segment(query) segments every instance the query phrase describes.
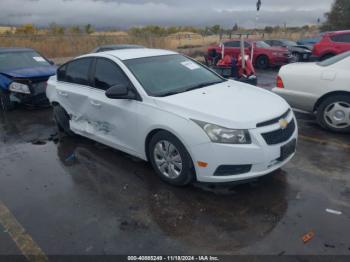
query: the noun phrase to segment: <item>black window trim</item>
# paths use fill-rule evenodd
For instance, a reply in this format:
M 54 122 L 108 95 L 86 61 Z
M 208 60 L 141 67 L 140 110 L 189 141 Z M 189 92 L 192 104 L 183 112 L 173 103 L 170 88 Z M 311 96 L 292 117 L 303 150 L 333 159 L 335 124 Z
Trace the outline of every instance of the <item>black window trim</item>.
M 130 86 L 130 87 L 132 90 L 136 95 L 136 101 L 143 101 L 141 96 L 130 79 L 126 74 L 124 70 L 114 61 L 112 59 L 105 57 L 101 57 L 97 56 L 92 58 L 94 58 L 94 59 L 92 63 L 91 68 L 90 74 L 89 81 L 91 84 L 91 88 L 105 93 L 106 91 L 103 90 L 96 87 L 95 88 L 94 77 L 96 72 L 96 68 L 97 60 L 100 59 L 108 61 L 114 64 L 121 72 L 129 82 Z
M 57 81 L 59 82 L 76 85 L 84 87 L 92 88 L 92 84 L 91 79 L 92 68 L 94 57 L 80 57 L 82 58 L 77 58 L 69 61 L 63 64 L 57 69 L 56 73 Z M 88 59 L 92 60 L 90 62 L 88 73 L 88 79 L 89 85 L 84 85 L 70 82 L 66 81 L 66 74 L 69 67 L 69 64 L 76 61 L 80 60 L 84 60 L 82 59 Z M 66 66 L 65 76 L 65 80 L 59 80 L 58 77 L 58 72 L 62 67 Z
M 345 32 L 347 33 L 341 33 L 335 34 L 330 36 L 329 38 L 332 42 L 336 43 L 345 44 L 343 43 L 347 44 L 350 43 L 350 42 L 335 40 L 334 38 L 343 36 L 348 35 L 350 38 L 350 32 Z

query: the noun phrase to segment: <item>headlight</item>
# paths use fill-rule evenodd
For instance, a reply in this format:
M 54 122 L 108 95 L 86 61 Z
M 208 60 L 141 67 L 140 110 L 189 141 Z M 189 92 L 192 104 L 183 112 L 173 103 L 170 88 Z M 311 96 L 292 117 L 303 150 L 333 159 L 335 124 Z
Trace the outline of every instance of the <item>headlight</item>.
M 27 85 L 16 82 L 12 82 L 9 87 L 9 90 L 13 92 L 28 94 L 30 94 L 31 93 L 29 89 L 29 86 Z
M 230 129 L 222 127 L 217 125 L 204 122 L 196 120 L 192 120 L 196 123 L 203 129 L 208 136 L 212 142 L 216 143 L 231 144 L 251 144 L 251 139 L 248 130 Z

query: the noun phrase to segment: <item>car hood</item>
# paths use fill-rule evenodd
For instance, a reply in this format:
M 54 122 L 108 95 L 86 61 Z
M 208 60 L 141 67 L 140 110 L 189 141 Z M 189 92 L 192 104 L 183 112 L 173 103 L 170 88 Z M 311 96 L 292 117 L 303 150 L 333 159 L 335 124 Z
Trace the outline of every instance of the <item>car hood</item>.
M 56 74 L 56 67 L 54 66 L 44 66 L 40 67 L 20 68 L 1 70 L 0 73 L 1 74 L 14 78 L 40 78 L 49 77 Z
M 156 104 L 164 110 L 174 113 L 186 118 L 198 120 L 219 125 L 227 128 L 248 129 L 256 128 L 257 123 L 263 122 L 280 116 L 288 110 L 289 106 L 282 98 L 268 91 L 246 84 L 230 80 L 226 82 L 219 84 L 167 97 L 158 97 L 154 98 Z

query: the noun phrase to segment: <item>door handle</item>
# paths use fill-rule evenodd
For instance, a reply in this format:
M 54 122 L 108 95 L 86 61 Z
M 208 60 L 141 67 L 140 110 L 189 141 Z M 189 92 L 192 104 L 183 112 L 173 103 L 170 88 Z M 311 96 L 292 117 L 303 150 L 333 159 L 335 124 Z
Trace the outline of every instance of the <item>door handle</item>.
M 60 91 L 58 93 L 59 95 L 64 97 L 68 97 L 68 93 Z
M 93 106 L 97 107 L 101 107 L 101 104 L 95 101 L 91 100 L 90 99 L 90 104 Z

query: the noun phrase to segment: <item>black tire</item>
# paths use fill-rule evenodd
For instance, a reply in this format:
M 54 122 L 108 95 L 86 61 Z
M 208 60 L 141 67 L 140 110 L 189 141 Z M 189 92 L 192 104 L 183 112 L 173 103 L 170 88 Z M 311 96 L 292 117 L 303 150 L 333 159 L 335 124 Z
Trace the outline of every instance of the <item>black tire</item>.
M 10 100 L 10 94 L 6 92 L 4 92 L 0 90 L 0 106 L 3 111 L 10 111 L 14 109 L 15 107 L 15 103 Z
M 256 67 L 259 69 L 265 69 L 269 68 L 270 64 L 269 66 L 269 58 L 267 56 L 263 55 L 259 56 L 256 60 Z
M 339 126 L 338 128 L 333 126 L 328 123 L 333 121 L 328 117 L 328 120 L 326 115 L 327 111 L 331 105 L 338 102 L 339 103 L 345 106 L 347 105 L 350 106 L 350 95 L 333 95 L 323 100 L 317 109 L 317 120 L 321 127 L 322 127 L 327 130 L 334 132 L 343 133 L 350 133 L 350 126 L 343 126 L 345 127 Z M 350 115 L 345 116 L 350 122 Z
M 336 55 L 330 53 L 328 54 L 323 55 L 320 59 L 320 61 L 323 61 L 335 56 Z
M 188 152 L 185 147 L 175 136 L 168 132 L 164 131 L 160 131 L 153 136 L 150 141 L 148 147 L 148 156 L 153 168 L 159 177 L 164 181 L 172 185 L 179 186 L 184 186 L 188 185 L 194 181 L 195 177 L 195 173 L 194 169 L 193 162 Z M 175 146 L 176 151 L 180 154 L 182 162 L 182 170 L 176 178 L 170 178 L 162 173 L 156 163 L 155 154 L 155 148 L 157 144 L 163 141 L 171 142 L 170 143 Z
M 302 62 L 303 58 L 302 59 L 302 54 L 296 52 L 294 53 L 293 54 L 294 58 L 295 56 L 295 61 L 298 62 Z
M 70 126 L 69 122 L 70 118 L 67 112 L 66 112 L 64 108 L 59 105 L 55 105 L 53 108 L 54 119 L 58 127 L 59 131 L 66 133 L 68 136 L 72 136 L 76 135 L 74 133 L 70 128 Z

